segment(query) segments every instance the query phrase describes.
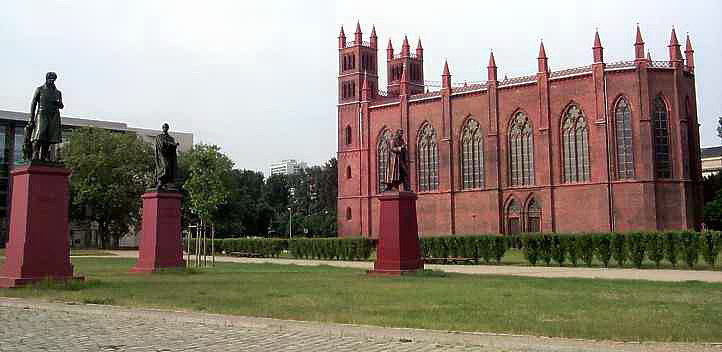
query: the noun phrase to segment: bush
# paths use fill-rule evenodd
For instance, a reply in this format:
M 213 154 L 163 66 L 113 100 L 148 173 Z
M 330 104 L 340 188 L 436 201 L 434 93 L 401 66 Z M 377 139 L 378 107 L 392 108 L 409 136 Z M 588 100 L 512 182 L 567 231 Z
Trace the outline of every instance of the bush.
M 540 247 L 539 240 L 538 236 L 528 235 L 522 238 L 523 252 L 526 260 L 533 266 L 535 266 L 539 258 Z
M 668 261 L 672 264 L 673 268 L 677 268 L 676 267 L 678 260 L 679 249 L 680 247 L 678 234 L 674 232 L 668 232 L 664 234 L 665 238 L 665 256 Z
M 646 245 L 647 253 L 648 258 L 655 263 L 656 267 L 658 268 L 660 267 L 660 263 L 664 258 L 664 235 L 657 233 L 651 233 L 647 235 L 647 241 Z
M 626 237 L 630 258 L 635 268 L 641 268 L 643 261 L 645 257 L 646 245 L 645 237 L 640 233 L 630 233 Z
M 576 241 L 576 237 L 572 236 L 564 236 L 560 238 L 562 243 L 564 243 L 564 246 L 569 257 L 569 260 L 575 268 L 578 264 L 578 253 L 576 249 L 577 248 Z
M 486 264 L 490 264 L 492 256 L 492 238 L 488 236 L 478 238 L 477 243 L 477 252 L 482 259 L 483 259 Z
M 495 236 L 492 245 L 492 252 L 497 264 L 500 264 L 502 259 L 505 254 L 507 250 L 507 242 L 505 238 L 501 236 Z
M 684 231 L 680 237 L 681 241 L 680 241 L 685 263 L 689 269 L 693 269 L 698 261 L 699 257 L 699 243 L 700 245 L 699 233 L 687 231 Z
M 613 237 L 609 234 L 600 234 L 594 236 L 595 242 L 595 253 L 597 258 L 604 266 L 606 268 L 608 267 L 610 260 L 612 256 L 612 241 Z
M 612 240 L 612 255 L 614 259 L 619 267 L 624 267 L 625 263 L 629 256 L 627 249 L 627 245 L 625 243 L 625 236 L 620 233 L 614 233 Z
M 565 260 L 566 254 L 566 241 L 559 235 L 553 235 L 552 238 L 552 248 L 551 246 L 552 257 L 559 266 L 563 266 Z
M 594 238 L 591 236 L 593 235 L 585 234 L 576 237 L 576 247 L 577 255 L 588 267 L 592 267 L 593 260 L 595 251 L 594 242 Z
M 700 240 L 700 248 L 702 252 L 702 255 L 705 261 L 709 266 L 713 268 L 716 262 L 718 256 L 720 252 L 722 245 L 722 237 L 720 232 L 708 232 L 701 233 Z
M 552 237 L 548 234 L 536 234 L 540 239 L 539 248 L 540 246 L 540 257 L 548 267 L 551 263 L 552 259 Z

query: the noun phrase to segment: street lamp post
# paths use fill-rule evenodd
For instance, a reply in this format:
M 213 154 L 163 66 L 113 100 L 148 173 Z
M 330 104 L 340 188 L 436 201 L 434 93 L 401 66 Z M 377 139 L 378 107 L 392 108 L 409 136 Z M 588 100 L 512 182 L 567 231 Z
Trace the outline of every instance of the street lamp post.
M 292 215 L 291 210 L 293 210 L 289 207 L 288 206 L 289 216 L 289 239 L 293 238 L 292 237 Z

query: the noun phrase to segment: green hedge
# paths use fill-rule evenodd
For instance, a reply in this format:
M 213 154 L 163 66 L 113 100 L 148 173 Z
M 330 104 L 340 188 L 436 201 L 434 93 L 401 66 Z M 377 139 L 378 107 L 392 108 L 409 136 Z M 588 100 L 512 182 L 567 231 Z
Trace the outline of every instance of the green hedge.
M 556 234 L 489 235 L 424 237 L 419 240 L 424 258 L 446 260 L 454 258 L 470 259 L 477 263 L 499 264 L 510 248 L 520 249 L 529 265 L 562 265 L 569 263 L 574 266 L 581 264 L 592 267 L 595 259 L 607 268 L 613 260 L 617 267 L 626 267 L 629 261 L 634 267 L 641 268 L 645 260 L 652 261 L 658 268 L 664 260 L 676 268 L 678 262 L 683 262 L 687 268 L 695 268 L 700 257 L 711 267 L 717 266 L 722 248 L 722 232 L 666 231 L 662 232 L 606 233 Z M 268 257 L 277 257 L 285 251 L 295 258 L 335 260 L 368 260 L 374 251 L 376 244 L 375 240 L 364 238 L 302 238 L 290 239 L 246 238 L 215 239 L 215 251 L 219 253 L 246 253 Z M 191 243 L 192 250 L 196 243 Z M 207 245 L 210 250 L 210 240 Z

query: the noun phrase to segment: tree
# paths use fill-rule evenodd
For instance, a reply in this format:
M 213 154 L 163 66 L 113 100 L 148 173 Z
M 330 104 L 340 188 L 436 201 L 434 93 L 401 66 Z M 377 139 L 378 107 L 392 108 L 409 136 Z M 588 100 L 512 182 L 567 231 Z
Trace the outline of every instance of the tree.
M 70 215 L 74 221 L 96 221 L 99 226 L 100 245 L 102 248 L 117 247 L 119 238 L 140 221 L 141 196 L 148 185 L 152 184 L 154 164 L 151 146 L 142 141 L 135 135 L 94 128 L 81 128 L 74 131 L 67 144 L 62 151 L 64 161 L 72 171 L 70 179 L 71 202 Z
M 721 115 L 718 119 L 718 121 L 717 134 L 720 139 L 722 139 L 722 117 Z
M 187 176 L 183 183 L 183 187 L 188 193 L 188 205 L 191 211 L 204 223 L 212 223 L 218 214 L 218 209 L 228 201 L 230 185 L 230 175 L 234 163 L 226 155 L 221 153 L 217 145 L 196 144 L 190 152 L 183 154 L 183 163 L 187 170 Z

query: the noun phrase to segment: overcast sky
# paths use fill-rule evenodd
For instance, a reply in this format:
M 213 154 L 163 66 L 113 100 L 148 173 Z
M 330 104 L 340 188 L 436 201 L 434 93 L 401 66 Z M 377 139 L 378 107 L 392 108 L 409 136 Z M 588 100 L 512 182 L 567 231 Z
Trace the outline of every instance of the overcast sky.
M 484 81 L 489 52 L 493 48 L 501 77 L 535 74 L 539 40 L 543 38 L 552 70 L 591 64 L 594 30 L 598 26 L 607 62 L 632 59 L 635 25 L 639 21 L 646 46 L 655 60 L 668 60 L 667 47 L 673 25 L 683 45 L 686 32 L 690 33 L 695 51 L 697 94 L 703 146 L 720 144 L 715 131 L 717 117 L 722 115 L 722 5 L 717 1 L 499 1 L 211 1 L 134 1 L 68 0 L 62 1 L 0 0 L 0 110 L 28 111 L 33 88 L 43 83 L 46 70 L 59 72 L 57 84 L 64 94 L 64 115 L 123 122 L 134 127 L 159 129 L 163 122 L 169 122 L 172 130 L 192 132 L 196 142 L 216 144 L 235 161 L 237 167 L 267 172 L 270 161 L 292 158 L 318 164 L 336 155 L 336 112 L 337 38 L 341 24 L 351 40 L 358 19 L 366 41 L 374 23 L 379 37 L 379 59 L 384 61 L 387 42 L 390 38 L 398 51 L 405 33 L 414 47 L 420 36 L 425 52 L 425 79 L 439 81 L 444 59 L 448 59 L 453 81 Z

